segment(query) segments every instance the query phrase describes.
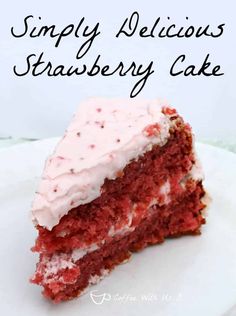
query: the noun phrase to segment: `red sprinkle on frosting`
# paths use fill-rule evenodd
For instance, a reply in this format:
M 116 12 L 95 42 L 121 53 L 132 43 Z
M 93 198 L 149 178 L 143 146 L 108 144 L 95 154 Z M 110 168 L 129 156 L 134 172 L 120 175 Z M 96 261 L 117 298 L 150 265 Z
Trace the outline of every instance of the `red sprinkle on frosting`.
M 172 115 L 177 113 L 176 110 L 176 109 L 168 107 L 163 107 L 162 109 L 162 113 L 166 115 Z
M 160 132 L 160 128 L 159 124 L 155 123 L 157 124 L 148 125 L 144 130 L 145 135 L 149 137 L 156 135 L 158 135 Z

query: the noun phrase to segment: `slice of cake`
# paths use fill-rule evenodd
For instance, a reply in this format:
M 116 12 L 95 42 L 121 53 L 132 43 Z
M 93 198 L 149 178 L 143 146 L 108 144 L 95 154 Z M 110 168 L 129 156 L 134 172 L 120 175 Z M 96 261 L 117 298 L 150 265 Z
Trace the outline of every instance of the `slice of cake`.
M 186 124 L 173 108 L 156 100 L 110 99 L 89 99 L 81 104 L 69 127 L 53 153 L 47 160 L 32 208 L 33 221 L 38 231 L 38 236 L 33 250 L 40 254 L 35 274 L 30 281 L 44 287 L 43 295 L 55 302 L 68 300 L 78 296 L 90 285 L 96 283 L 111 271 L 115 266 L 129 258 L 132 252 L 140 250 L 149 245 L 163 242 L 165 238 L 189 234 L 199 234 L 201 225 L 205 222 L 202 213 L 205 206 L 202 200 L 205 193 L 202 184 L 202 172 L 194 150 L 193 137 L 190 126 Z M 158 248 L 152 249 L 158 252 Z

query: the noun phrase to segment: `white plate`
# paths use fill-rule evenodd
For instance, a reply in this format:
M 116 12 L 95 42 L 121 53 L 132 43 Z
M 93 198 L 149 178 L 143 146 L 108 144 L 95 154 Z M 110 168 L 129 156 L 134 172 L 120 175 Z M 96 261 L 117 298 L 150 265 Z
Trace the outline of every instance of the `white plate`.
M 30 221 L 28 214 L 36 185 L 37 179 L 41 173 L 45 158 L 55 145 L 56 138 L 42 141 L 13 146 L 12 148 L 0 150 L 0 193 L 1 209 L 0 232 L 0 314 L 9 316 L 48 315 L 130 315 L 193 316 L 205 315 L 209 316 L 228 315 L 236 315 L 233 307 L 236 302 L 236 171 L 236 156 L 232 153 L 207 145 L 197 144 L 197 150 L 205 170 L 206 178 L 205 184 L 213 200 L 208 212 L 207 224 L 202 228 L 202 235 L 194 237 L 190 236 L 169 240 L 161 245 L 150 247 L 139 253 L 134 255 L 129 263 L 121 265 L 99 284 L 91 288 L 89 292 L 81 297 L 70 302 L 57 305 L 53 305 L 41 297 L 40 287 L 28 283 L 28 278 L 34 271 L 37 256 L 29 251 L 33 244 L 36 233 Z M 92 301 L 91 292 L 96 295 L 101 295 L 99 299 Z

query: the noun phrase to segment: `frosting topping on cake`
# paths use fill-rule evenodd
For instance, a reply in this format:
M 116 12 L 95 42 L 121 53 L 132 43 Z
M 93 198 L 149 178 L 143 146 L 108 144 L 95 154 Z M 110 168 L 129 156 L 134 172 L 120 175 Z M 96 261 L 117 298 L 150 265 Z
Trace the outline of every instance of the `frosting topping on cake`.
M 71 209 L 80 205 L 88 203 L 100 196 L 100 190 L 106 178 L 113 179 L 117 178 L 117 173 L 121 170 L 131 161 L 137 158 L 152 149 L 153 145 L 157 144 L 162 146 L 167 142 L 169 135 L 169 130 L 171 122 L 168 117 L 162 113 L 162 107 L 167 105 L 156 100 L 111 99 L 95 98 L 83 102 L 80 106 L 65 134 L 56 147 L 52 155 L 47 159 L 43 173 L 32 208 L 32 215 L 34 223 L 45 227 L 50 230 L 59 223 L 61 217 L 67 214 Z

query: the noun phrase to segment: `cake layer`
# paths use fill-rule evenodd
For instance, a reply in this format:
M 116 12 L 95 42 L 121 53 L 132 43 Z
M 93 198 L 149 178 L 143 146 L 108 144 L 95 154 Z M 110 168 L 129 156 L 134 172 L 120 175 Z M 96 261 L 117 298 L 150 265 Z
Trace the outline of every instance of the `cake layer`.
M 100 191 L 105 179 L 115 179 L 118 171 L 121 170 L 131 161 L 142 155 L 154 145 L 163 145 L 167 142 L 171 125 L 171 121 L 169 116 L 163 113 L 163 108 L 164 104 L 156 100 L 134 100 L 130 99 L 122 100 L 104 99 L 91 99 L 81 104 L 75 116 L 62 139 L 57 146 L 54 152 L 49 158 L 46 163 L 43 174 L 32 208 L 32 214 L 34 223 L 45 227 L 50 230 L 59 223 L 60 218 L 67 214 L 73 204 L 74 207 L 88 203 L 100 196 Z
M 121 169 L 115 180 L 110 180 L 106 179 L 101 191 L 101 196 L 90 203 L 73 208 L 68 214 L 63 217 L 58 225 L 54 227 L 51 231 L 44 227 L 38 226 L 39 233 L 34 250 L 40 252 L 52 253 L 56 251 L 61 251 L 65 252 L 79 248 L 86 249 L 92 244 L 101 244 L 104 240 L 112 238 L 115 234 L 121 234 L 127 231 L 132 231 L 146 215 L 146 209 L 152 204 L 163 205 L 178 199 L 187 187 L 194 189 L 195 185 L 194 179 L 201 181 L 202 175 L 196 167 L 196 159 L 192 149 L 192 136 L 189 127 L 183 123 L 182 119 L 178 117 L 174 120 L 175 126 L 170 132 L 170 136 L 168 142 L 163 146 L 155 145 L 153 148 L 138 159 L 133 161 L 122 170 Z
M 163 242 L 166 237 L 175 237 L 186 234 L 200 234 L 200 225 L 205 222 L 201 212 L 205 205 L 200 201 L 205 193 L 199 181 L 194 191 L 190 193 L 189 189 L 185 190 L 181 200 L 173 202 L 163 206 L 153 205 L 147 210 L 148 216 L 141 221 L 139 225 L 134 231 L 115 236 L 113 239 L 107 242 L 100 248 L 87 253 L 76 261 L 73 257 L 73 253 L 42 254 L 37 269 L 36 273 L 32 280 L 33 283 L 39 284 L 44 287 L 44 296 L 58 302 L 76 297 L 82 293 L 90 285 L 96 283 L 115 266 L 129 258 L 132 252 L 140 250 L 149 245 Z

